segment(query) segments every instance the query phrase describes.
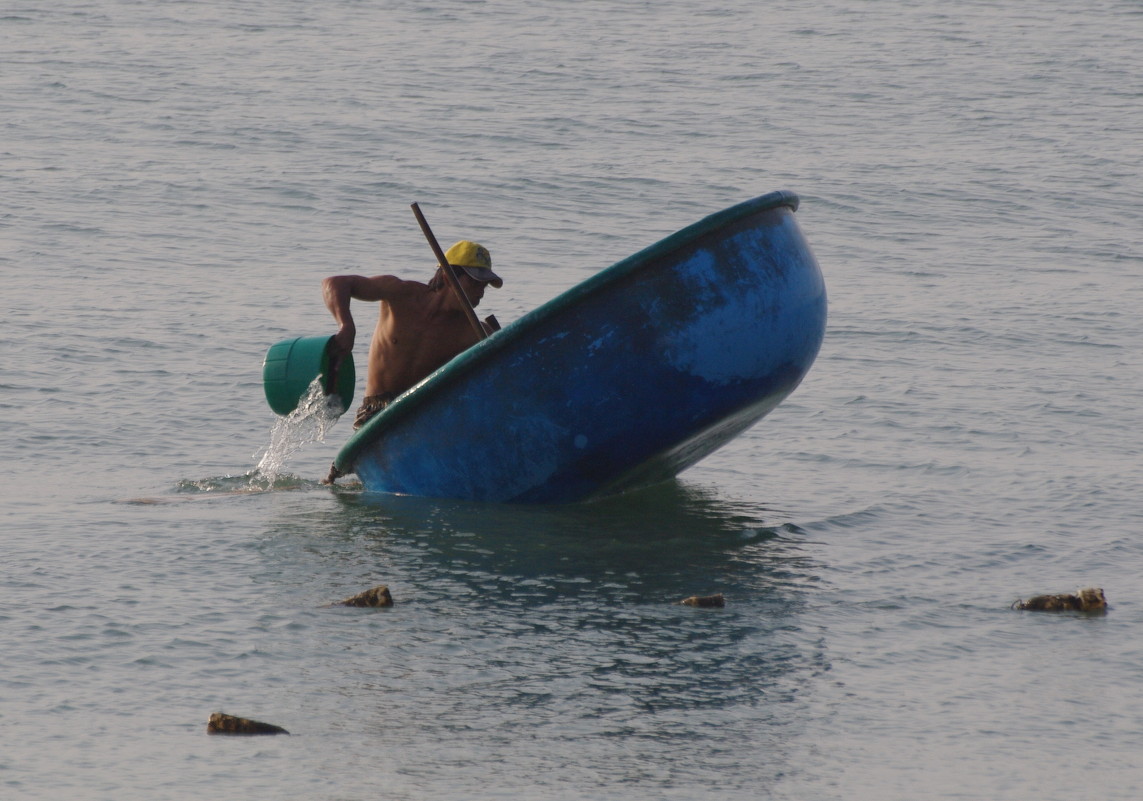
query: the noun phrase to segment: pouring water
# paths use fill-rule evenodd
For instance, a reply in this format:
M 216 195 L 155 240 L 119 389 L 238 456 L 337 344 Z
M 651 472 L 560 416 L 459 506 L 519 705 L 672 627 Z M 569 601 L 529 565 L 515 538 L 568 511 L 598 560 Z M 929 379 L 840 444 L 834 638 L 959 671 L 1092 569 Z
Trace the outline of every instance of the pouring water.
M 306 444 L 323 441 L 328 431 L 345 411 L 341 396 L 335 394 L 325 395 L 320 376 L 313 380 L 293 411 L 277 420 L 270 433 L 270 442 L 262 454 L 258 465 L 250 475 L 251 484 L 267 485 L 271 489 L 275 481 L 281 474 L 288 460 Z

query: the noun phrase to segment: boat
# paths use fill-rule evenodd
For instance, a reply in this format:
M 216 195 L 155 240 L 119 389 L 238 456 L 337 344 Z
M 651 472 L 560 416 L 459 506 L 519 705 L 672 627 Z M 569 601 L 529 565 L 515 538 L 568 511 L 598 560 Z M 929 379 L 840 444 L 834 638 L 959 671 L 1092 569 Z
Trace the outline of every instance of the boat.
M 820 268 L 794 217 L 800 199 L 792 192 L 777 191 L 743 202 L 710 216 L 605 269 L 476 344 L 415 385 L 353 434 L 334 459 L 341 473 L 356 473 L 366 491 L 484 502 L 535 504 L 575 503 L 668 481 L 758 422 L 799 386 L 819 351 L 826 325 L 826 292 Z

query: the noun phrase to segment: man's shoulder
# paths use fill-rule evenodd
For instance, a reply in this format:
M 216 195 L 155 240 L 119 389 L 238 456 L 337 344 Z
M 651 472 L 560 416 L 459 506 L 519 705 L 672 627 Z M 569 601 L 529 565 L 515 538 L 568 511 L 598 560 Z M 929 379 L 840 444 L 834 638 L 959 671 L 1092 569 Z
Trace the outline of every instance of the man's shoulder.
M 395 295 L 409 297 L 422 297 L 431 294 L 432 290 L 426 283 L 416 280 L 406 279 L 391 275 L 386 276 L 379 276 L 378 278 L 384 281 L 388 290 Z
M 420 281 L 402 278 L 398 276 L 390 274 L 383 274 L 369 277 L 365 280 L 376 283 L 411 289 L 420 288 L 427 289 L 427 285 Z
M 393 275 L 377 275 L 363 278 L 362 284 L 374 293 L 380 295 L 382 299 L 391 300 L 407 297 L 414 297 L 424 295 L 430 291 L 428 286 L 424 282 L 406 279 Z

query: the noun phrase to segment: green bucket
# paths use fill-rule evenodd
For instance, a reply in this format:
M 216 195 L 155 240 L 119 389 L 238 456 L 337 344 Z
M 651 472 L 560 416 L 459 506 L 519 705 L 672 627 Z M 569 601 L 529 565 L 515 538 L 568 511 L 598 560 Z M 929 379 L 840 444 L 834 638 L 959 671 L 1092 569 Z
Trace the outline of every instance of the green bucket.
M 287 415 L 295 410 L 300 399 L 304 396 L 313 380 L 319 375 L 327 376 L 330 363 L 328 350 L 332 336 L 320 337 L 300 337 L 279 342 L 272 346 L 267 353 L 263 366 L 263 380 L 266 399 L 273 411 L 280 415 Z M 342 360 L 336 379 L 336 392 L 341 398 L 343 409 L 349 409 L 353 399 L 356 378 L 352 354 L 347 354 Z

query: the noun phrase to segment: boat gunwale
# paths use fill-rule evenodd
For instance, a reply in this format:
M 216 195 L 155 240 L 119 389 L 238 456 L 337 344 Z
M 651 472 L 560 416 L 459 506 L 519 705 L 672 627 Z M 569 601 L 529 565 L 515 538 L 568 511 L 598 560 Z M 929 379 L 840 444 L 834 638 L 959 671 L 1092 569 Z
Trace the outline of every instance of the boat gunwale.
M 479 363 L 523 337 L 534 327 L 560 314 L 583 299 L 623 279 L 667 253 L 681 249 L 719 229 L 730 226 L 745 218 L 780 207 L 786 207 L 796 212 L 800 201 L 796 194 L 787 190 L 777 190 L 740 203 L 706 217 L 615 263 L 560 294 L 455 357 L 396 398 L 392 403 L 353 433 L 334 458 L 334 465 L 344 473 L 351 472 L 360 453 L 385 429 L 393 426 L 415 411 L 417 405 L 414 401 L 425 393 L 433 394 L 442 391 L 478 367 Z

